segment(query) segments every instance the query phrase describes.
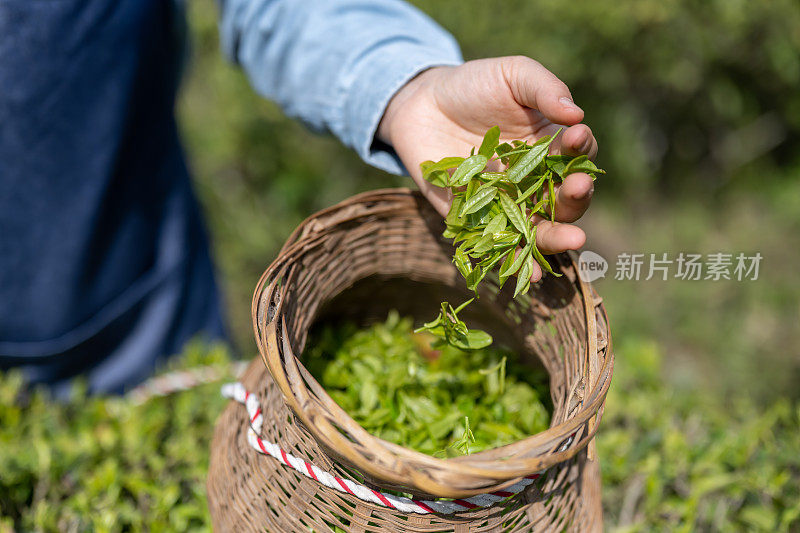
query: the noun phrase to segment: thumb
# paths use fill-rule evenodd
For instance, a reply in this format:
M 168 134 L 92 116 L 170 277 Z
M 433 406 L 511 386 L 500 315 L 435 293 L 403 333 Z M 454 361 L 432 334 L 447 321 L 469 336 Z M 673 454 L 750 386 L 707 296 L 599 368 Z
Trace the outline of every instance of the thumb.
M 502 58 L 504 75 L 514 98 L 518 104 L 537 110 L 546 118 L 555 124 L 572 125 L 579 123 L 583 120 L 584 113 L 573 101 L 568 87 L 557 77 L 538 62 L 530 58 L 522 56 Z

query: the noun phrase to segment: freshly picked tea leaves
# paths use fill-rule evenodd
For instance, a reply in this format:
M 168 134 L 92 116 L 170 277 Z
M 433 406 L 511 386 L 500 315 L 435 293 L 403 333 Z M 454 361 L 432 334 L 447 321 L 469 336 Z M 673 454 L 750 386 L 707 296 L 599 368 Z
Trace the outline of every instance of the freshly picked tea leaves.
M 473 350 L 487 347 L 492 344 L 492 337 L 486 332 L 479 330 L 469 330 L 463 321 L 458 319 L 457 314 L 470 303 L 474 300 L 470 299 L 455 309 L 447 302 L 442 302 L 440 314 L 434 321 L 426 323 L 422 327 L 415 329 L 414 334 L 426 331 L 439 339 L 432 346 L 438 348 L 445 344 L 464 350 Z
M 537 262 L 545 273 L 558 276 L 536 245 L 537 228 L 532 221 L 534 214 L 555 221 L 556 185 L 572 172 L 585 172 L 595 179 L 597 174 L 606 173 L 585 156 L 549 155 L 550 146 L 556 136 L 545 135 L 532 144 L 519 140 L 500 144 L 500 129 L 496 126 L 487 131 L 478 152 L 466 157 L 447 157 L 437 162 L 425 161 L 420 165 L 425 179 L 437 186 L 450 188 L 453 198 L 443 235 L 457 246 L 452 260 L 465 280 L 468 289 L 477 292 L 477 286 L 493 268 L 499 268 L 499 283 L 501 288 L 509 277 L 517 276 L 514 298 L 527 293 L 530 288 L 530 278 Z M 469 332 L 475 336 L 484 332 L 470 332 L 457 318 L 447 320 L 448 311 L 455 311 L 445 301 L 440 318 L 426 325 L 428 330 L 457 348 L 474 349 L 489 345 L 482 342 L 467 342 Z M 501 166 L 500 170 L 487 170 L 487 166 Z
M 550 155 L 549 150 L 555 136 L 545 135 L 532 144 L 520 140 L 499 144 L 500 129 L 496 126 L 487 131 L 478 152 L 466 158 L 448 157 L 437 162 L 426 161 L 421 164 L 424 178 L 437 186 L 450 188 L 453 194 L 453 202 L 446 218 L 445 238 L 450 238 L 457 247 L 453 260 L 466 281 L 469 289 L 474 291 L 489 271 L 499 266 L 501 287 L 509 277 L 517 275 L 514 297 L 528 293 L 535 260 L 545 272 L 558 276 L 536 246 L 536 229 L 531 218 L 537 214 L 546 219 L 555 220 L 555 188 L 566 176 L 574 172 L 585 172 L 595 179 L 597 174 L 606 173 L 585 156 Z M 498 162 L 502 169 L 486 171 L 491 162 Z
M 307 367 L 337 403 L 368 431 L 377 437 L 439 457 L 457 456 L 511 443 L 546 429 L 550 419 L 547 374 L 518 364 L 512 354 L 496 348 L 485 348 L 463 351 L 442 341 L 431 347 L 431 335 L 426 331 L 414 334 L 412 321 L 392 312 L 385 322 L 361 329 L 352 324 L 325 327 L 309 340 L 304 358 Z

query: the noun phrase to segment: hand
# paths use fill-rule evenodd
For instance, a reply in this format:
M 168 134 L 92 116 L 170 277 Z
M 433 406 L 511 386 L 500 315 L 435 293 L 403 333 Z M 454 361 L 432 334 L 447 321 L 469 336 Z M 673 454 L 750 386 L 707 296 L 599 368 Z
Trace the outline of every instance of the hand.
M 392 145 L 424 195 L 443 216 L 447 214 L 451 202 L 450 193 L 423 180 L 419 164 L 423 161 L 457 155 L 466 156 L 472 147 L 480 146 L 484 132 L 496 124 L 502 133 L 501 141 L 520 139 L 532 142 L 544 135 L 553 134 L 562 126 L 568 126 L 553 143 L 551 152 L 572 155 L 586 154 L 592 160 L 597 152 L 597 143 L 589 127 L 580 123 L 584 112 L 572 102 L 569 90 L 563 82 L 537 62 L 527 57 L 505 57 L 471 61 L 457 67 L 435 67 L 423 72 L 401 89 L 390 102 L 378 130 L 379 139 Z M 567 177 L 556 192 L 556 223 L 535 216 L 534 222 L 538 224 L 537 245 L 543 253 L 555 253 L 582 247 L 586 237 L 582 229 L 570 224 L 580 218 L 588 207 L 593 193 L 593 181 L 587 174 L 575 173 Z M 542 272 L 537 263 L 531 278 L 534 282 L 541 278 Z

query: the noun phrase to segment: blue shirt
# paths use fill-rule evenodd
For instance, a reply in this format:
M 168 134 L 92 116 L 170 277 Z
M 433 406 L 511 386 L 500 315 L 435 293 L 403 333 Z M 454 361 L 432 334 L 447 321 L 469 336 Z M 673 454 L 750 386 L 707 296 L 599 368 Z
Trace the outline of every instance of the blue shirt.
M 199 333 L 222 338 L 225 330 L 202 218 L 190 182 L 176 128 L 174 106 L 184 48 L 185 29 L 182 9 L 172 0 L 0 0 L 0 368 L 20 366 L 30 382 L 47 383 L 62 393 L 76 375 L 85 374 L 93 392 L 118 392 L 145 379 L 166 356 L 180 351 L 185 341 Z M 392 149 L 374 141 L 375 131 L 390 97 L 418 72 L 435 65 L 460 63 L 460 53 L 453 39 L 425 15 L 399 0 L 224 0 L 220 2 L 220 34 L 225 53 L 244 68 L 257 91 L 279 103 L 286 112 L 318 130 L 332 132 L 370 164 L 398 174 L 403 169 Z

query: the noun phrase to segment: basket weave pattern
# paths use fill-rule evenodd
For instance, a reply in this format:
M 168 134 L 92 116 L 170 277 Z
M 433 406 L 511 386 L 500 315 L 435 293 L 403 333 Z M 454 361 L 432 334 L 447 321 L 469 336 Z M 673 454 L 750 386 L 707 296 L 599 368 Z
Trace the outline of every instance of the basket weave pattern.
M 557 256 L 553 267 L 566 275 L 536 284 L 524 301 L 515 301 L 488 276 L 479 298 L 463 317 L 470 326 L 481 327 L 519 353 L 524 363 L 544 366 L 549 372 L 554 413 L 549 430 L 500 448 L 451 459 L 439 459 L 372 437 L 343 411 L 307 371 L 299 359 L 309 329 L 317 319 L 346 318 L 369 321 L 394 308 L 422 319 L 435 315 L 439 301 L 461 302 L 468 297 L 462 279 L 451 263 L 452 247 L 441 239 L 442 220 L 417 193 L 398 189 L 362 194 L 315 215 L 299 226 L 258 284 L 252 305 L 257 344 L 264 361 L 254 361 L 243 378 L 244 385 L 262 398 L 264 415 L 263 437 L 341 477 L 365 482 L 383 490 L 399 489 L 421 497 L 461 498 L 505 488 L 523 477 L 547 469 L 540 479 L 518 496 L 491 507 L 450 515 L 407 515 L 328 488 L 252 451 L 246 443 L 247 414 L 233 404 L 224 411 L 215 431 L 208 485 L 212 517 L 218 530 L 329 531 L 334 524 L 350 531 L 520 531 L 600 528 L 601 520 L 598 467 L 592 443 L 614 366 L 607 320 L 595 291 L 579 279 L 568 255 Z

